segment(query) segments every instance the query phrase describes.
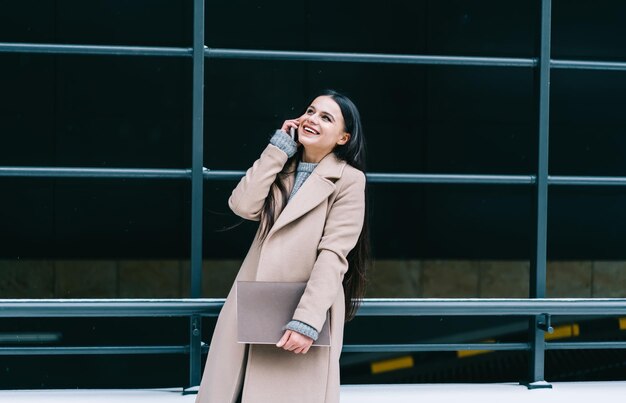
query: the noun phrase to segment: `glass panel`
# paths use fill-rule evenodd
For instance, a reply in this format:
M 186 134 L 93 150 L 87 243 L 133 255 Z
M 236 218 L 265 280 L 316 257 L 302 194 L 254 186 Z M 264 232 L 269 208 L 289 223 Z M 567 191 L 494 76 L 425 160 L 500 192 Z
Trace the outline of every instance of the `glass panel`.
M 528 297 L 528 280 L 531 218 L 530 213 L 531 200 L 530 189 L 524 187 L 500 186 L 455 186 L 384 184 L 372 183 L 369 188 L 371 241 L 374 261 L 370 274 L 369 297 Z M 257 227 L 257 223 L 240 219 L 228 209 L 227 200 L 236 183 L 232 182 L 209 182 L 205 187 L 205 259 L 205 282 L 206 296 L 225 296 L 248 249 Z M 238 226 L 226 231 L 221 230 L 234 225 Z
M 372 266 L 368 274 L 368 281 L 366 293 L 366 298 L 454 298 L 469 297 L 492 298 L 527 298 L 529 283 L 529 262 L 525 260 L 469 260 L 465 259 L 453 260 L 442 259 L 438 260 L 419 260 L 385 259 L 372 261 Z
M 125 58 L 113 57 L 0 54 L 0 61 L 5 72 L 1 79 L 4 95 L 0 101 L 0 132 L 12 134 L 6 137 L 0 152 L 0 165 L 66 166 L 148 168 L 185 168 L 190 165 L 191 119 L 191 61 L 171 58 Z
M 626 166 L 624 157 L 626 121 L 623 105 L 626 104 L 626 76 L 623 72 L 555 70 L 552 75 L 550 131 L 550 174 L 557 175 L 626 176 Z
M 3 179 L 4 196 L 0 201 L 4 230 L 0 236 L 0 294 L 7 298 L 111 298 L 180 297 L 186 294 L 182 279 L 189 255 L 189 184 L 184 182 L 161 181 L 157 182 L 94 180 Z
M 203 255 L 205 259 L 203 263 L 202 290 L 202 296 L 206 298 L 225 298 L 228 294 L 244 257 L 252 242 L 258 223 L 242 219 L 231 212 L 228 206 L 228 198 L 238 181 L 205 181 L 204 192 Z
M 626 189 L 618 187 L 553 187 L 550 192 L 549 205 L 548 258 L 547 287 L 548 297 L 626 297 L 626 257 L 623 246 L 623 240 L 626 235 L 626 216 L 623 206 L 626 201 Z
M 3 12 L 0 16 L 0 42 L 46 43 L 51 44 L 125 45 L 136 46 L 170 46 L 174 47 L 191 46 L 192 18 L 192 2 L 171 0 L 134 0 L 130 2 L 122 0 L 96 0 L 85 2 L 78 0 L 64 0 L 53 2 L 44 2 L 29 0 L 3 3 Z
M 531 222 L 531 196 L 529 188 L 522 186 L 478 186 L 379 184 L 372 183 L 370 187 L 372 238 L 376 258 L 386 258 L 467 259 L 501 259 L 528 260 Z M 391 236 L 394 242 L 388 242 Z
M 278 2 L 246 1 L 206 2 L 207 46 L 258 49 L 421 54 L 459 54 L 466 55 L 531 57 L 534 47 L 534 35 L 538 18 L 535 5 L 526 1 L 519 1 L 503 3 L 494 0 L 484 1 L 423 1 L 403 2 L 383 7 L 363 7 L 361 3 L 355 1 L 325 4 L 282 1 Z M 501 15 L 507 15 L 505 24 Z
M 368 149 L 368 171 L 373 172 L 401 172 L 491 174 L 529 174 L 535 165 L 536 115 L 533 105 L 532 70 L 493 68 L 454 68 L 417 66 L 279 62 L 214 61 L 207 66 L 206 82 L 211 84 L 205 107 L 205 166 L 215 169 L 246 169 L 260 154 L 272 133 L 287 119 L 301 116 L 313 93 L 327 86 L 343 90 L 353 98 L 361 113 Z
M 530 189 L 523 187 L 493 186 L 467 186 L 370 184 L 372 250 L 376 259 L 371 272 L 368 297 L 528 297 L 528 282 L 530 235 L 532 219 L 530 215 L 531 198 Z
M 619 0 L 608 0 L 597 2 L 590 0 L 573 1 L 565 0 L 553 0 L 552 27 L 552 57 L 557 58 L 582 60 L 608 60 L 613 61 L 626 60 L 626 49 L 623 45 L 623 39 L 626 34 L 626 27 L 623 23 L 623 17 L 626 12 L 626 3 Z

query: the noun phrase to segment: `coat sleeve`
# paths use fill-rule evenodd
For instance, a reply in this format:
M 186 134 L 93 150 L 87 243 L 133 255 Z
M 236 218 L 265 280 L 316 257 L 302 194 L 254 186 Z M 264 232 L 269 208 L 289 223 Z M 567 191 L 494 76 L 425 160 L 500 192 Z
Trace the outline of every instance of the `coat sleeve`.
M 268 144 L 260 156 L 247 171 L 233 191 L 228 201 L 229 206 L 234 213 L 243 218 L 256 221 L 260 220 L 261 213 L 265 200 L 269 194 L 270 188 L 275 179 L 277 174 L 282 170 L 288 158 L 286 153 L 272 144 Z
M 357 171 L 353 178 L 346 178 L 346 183 L 339 192 L 328 214 L 322 237 L 318 247 L 318 255 L 303 295 L 293 315 L 293 319 L 310 325 L 320 332 L 326 318 L 326 313 L 336 299 L 341 287 L 344 275 L 348 269 L 347 255 L 355 247 L 363 227 L 365 206 L 365 176 L 361 171 Z

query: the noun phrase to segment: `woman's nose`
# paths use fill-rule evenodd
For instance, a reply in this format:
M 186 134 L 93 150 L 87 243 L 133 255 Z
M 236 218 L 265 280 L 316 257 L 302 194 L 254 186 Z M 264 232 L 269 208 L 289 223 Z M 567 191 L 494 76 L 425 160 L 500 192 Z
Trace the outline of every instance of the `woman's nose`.
M 315 115 L 308 115 L 306 121 L 313 123 L 317 123 L 317 114 L 313 114 Z

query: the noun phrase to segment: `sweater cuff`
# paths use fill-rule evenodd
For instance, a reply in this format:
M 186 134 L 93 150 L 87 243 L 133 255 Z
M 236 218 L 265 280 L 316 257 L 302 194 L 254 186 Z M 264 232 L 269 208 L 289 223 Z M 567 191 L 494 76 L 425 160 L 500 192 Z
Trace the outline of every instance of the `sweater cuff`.
M 270 144 L 274 145 L 286 153 L 289 158 L 295 154 L 297 150 L 297 143 L 292 139 L 290 135 L 286 133 L 281 130 L 276 130 L 276 131 L 270 140 Z
M 306 324 L 306 323 L 295 320 L 291 320 L 282 330 L 291 330 L 311 338 L 315 341 L 319 335 L 316 329 Z

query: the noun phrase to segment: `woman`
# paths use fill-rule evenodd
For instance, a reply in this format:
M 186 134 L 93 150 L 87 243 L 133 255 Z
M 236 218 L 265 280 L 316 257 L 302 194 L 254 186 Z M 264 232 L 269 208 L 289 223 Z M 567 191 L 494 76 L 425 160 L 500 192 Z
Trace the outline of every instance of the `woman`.
M 315 98 L 300 118 L 287 120 L 271 139 L 270 143 L 241 180 L 229 198 L 229 206 L 238 215 L 246 219 L 260 221 L 259 229 L 237 276 L 237 280 L 262 281 L 307 282 L 305 291 L 278 345 L 238 345 L 234 286 L 230 291 L 215 328 L 200 389 L 196 403 L 231 403 L 239 400 L 245 403 L 339 403 L 339 359 L 342 345 L 344 321 L 353 317 L 364 291 L 364 264 L 367 251 L 367 228 L 364 224 L 365 210 L 364 140 L 358 110 L 348 98 L 328 89 Z M 330 308 L 331 347 L 310 347 L 326 319 Z M 289 134 L 291 127 L 297 131 L 296 142 Z

